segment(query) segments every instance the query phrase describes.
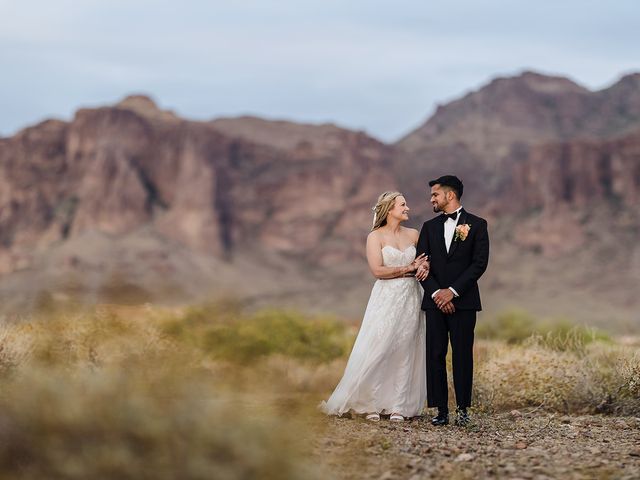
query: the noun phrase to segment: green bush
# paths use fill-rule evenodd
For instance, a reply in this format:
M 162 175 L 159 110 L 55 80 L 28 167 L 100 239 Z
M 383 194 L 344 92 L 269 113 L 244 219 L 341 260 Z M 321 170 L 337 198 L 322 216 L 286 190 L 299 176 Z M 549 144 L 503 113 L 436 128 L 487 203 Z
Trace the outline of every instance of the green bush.
M 521 343 L 535 332 L 535 319 L 529 314 L 520 310 L 510 310 L 497 316 L 495 320 L 484 321 L 478 322 L 476 329 L 477 337 L 489 339 L 502 340 L 510 344 Z
M 480 338 L 504 341 L 509 344 L 531 343 L 555 350 L 561 351 L 572 350 L 577 351 L 581 350 L 590 343 L 595 341 L 610 342 L 610 337 L 605 333 L 594 328 L 575 324 L 565 319 L 554 319 L 543 321 L 537 320 L 528 313 L 520 310 L 511 310 L 498 315 L 494 320 L 479 322 L 476 328 L 476 334 Z
M 190 309 L 183 315 L 172 319 L 165 324 L 165 331 L 176 338 L 193 343 L 216 359 L 227 360 L 242 363 L 250 363 L 269 355 L 278 354 L 315 362 L 327 362 L 346 354 L 350 345 L 345 324 L 333 318 L 321 317 L 308 317 L 296 312 L 280 310 L 264 310 L 251 314 L 245 314 L 237 305 L 226 308 L 217 303 Z

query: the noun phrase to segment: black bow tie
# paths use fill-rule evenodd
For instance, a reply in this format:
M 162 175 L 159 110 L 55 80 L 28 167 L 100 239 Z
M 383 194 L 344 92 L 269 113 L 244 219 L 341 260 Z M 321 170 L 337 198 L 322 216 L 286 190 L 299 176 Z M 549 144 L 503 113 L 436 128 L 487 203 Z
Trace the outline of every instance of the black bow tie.
M 445 221 L 448 219 L 453 219 L 455 222 L 456 218 L 457 220 L 458 212 L 455 212 L 450 214 L 444 213 L 442 215 L 443 221 Z

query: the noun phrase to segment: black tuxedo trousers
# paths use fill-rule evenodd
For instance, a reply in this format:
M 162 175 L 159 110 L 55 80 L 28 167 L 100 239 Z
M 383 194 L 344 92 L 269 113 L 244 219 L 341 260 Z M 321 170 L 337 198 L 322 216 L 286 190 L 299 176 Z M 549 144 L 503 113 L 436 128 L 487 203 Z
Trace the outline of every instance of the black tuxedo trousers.
M 427 379 L 427 402 L 429 407 L 446 407 L 448 403 L 448 388 L 446 362 L 449 340 L 450 339 L 452 351 L 452 361 L 454 385 L 457 405 L 464 408 L 471 406 L 473 374 L 473 354 L 474 332 L 476 321 L 476 311 L 470 310 L 459 310 L 449 315 L 445 314 L 439 310 L 427 310 L 426 315 Z

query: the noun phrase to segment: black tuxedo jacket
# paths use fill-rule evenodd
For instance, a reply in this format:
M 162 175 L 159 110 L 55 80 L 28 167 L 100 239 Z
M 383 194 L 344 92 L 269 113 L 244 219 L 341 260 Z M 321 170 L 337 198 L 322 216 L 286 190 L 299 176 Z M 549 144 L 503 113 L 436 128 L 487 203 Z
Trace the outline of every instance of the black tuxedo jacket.
M 478 311 L 482 310 L 479 290 L 477 282 L 487 267 L 489 255 L 489 241 L 486 220 L 469 213 L 462 209 L 458 219 L 457 225 L 467 224 L 471 226 L 466 240 L 457 239 L 452 241 L 448 254 L 444 238 L 444 220 L 442 215 L 438 216 L 424 223 L 421 230 L 417 246 L 417 255 L 425 253 L 430 256 L 430 271 L 427 279 L 421 282 L 424 290 L 422 305 L 422 310 L 433 310 L 438 308 L 431 297 L 436 290 L 453 287 L 460 296 L 452 300 L 456 310 L 474 310 Z

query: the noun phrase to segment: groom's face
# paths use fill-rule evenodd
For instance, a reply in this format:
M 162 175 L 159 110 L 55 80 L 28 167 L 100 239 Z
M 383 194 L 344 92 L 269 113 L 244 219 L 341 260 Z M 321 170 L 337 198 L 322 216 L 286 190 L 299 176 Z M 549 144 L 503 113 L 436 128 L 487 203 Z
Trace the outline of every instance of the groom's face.
M 445 209 L 449 202 L 449 198 L 448 191 L 443 189 L 441 185 L 436 184 L 431 187 L 431 195 L 430 199 L 433 207 L 433 211 L 436 213 L 445 211 Z

